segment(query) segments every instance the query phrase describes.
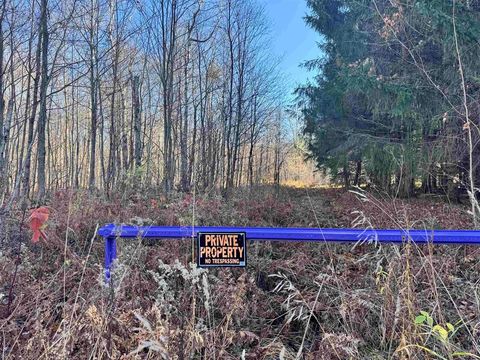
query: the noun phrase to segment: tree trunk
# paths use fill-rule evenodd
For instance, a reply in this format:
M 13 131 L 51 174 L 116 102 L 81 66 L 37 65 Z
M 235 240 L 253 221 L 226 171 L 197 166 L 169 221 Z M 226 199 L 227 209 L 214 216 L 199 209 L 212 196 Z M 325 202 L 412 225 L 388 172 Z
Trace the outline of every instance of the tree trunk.
M 3 157 L 6 144 L 5 137 L 5 133 L 6 129 L 4 119 L 4 109 L 5 105 L 4 94 L 4 43 L 4 38 L 3 29 L 6 3 L 5 0 L 2 4 L 0 11 L 0 177 L 0 198 L 2 197 L 6 186 L 4 182 L 5 176 L 4 177 L 5 169 L 5 162 Z
M 180 134 L 180 157 L 181 155 L 180 163 L 181 161 L 180 168 L 181 188 L 183 192 L 189 191 L 190 185 L 188 170 L 188 107 L 189 109 L 188 100 L 188 75 L 189 53 L 189 49 L 187 44 L 187 47 L 185 56 L 184 71 L 184 106 L 183 121 L 182 130 Z
M 42 38 L 42 65 L 40 91 L 40 106 L 38 126 L 38 165 L 37 169 L 38 187 L 38 198 L 43 199 L 45 195 L 46 187 L 45 169 L 46 159 L 46 150 L 45 146 L 46 138 L 47 110 L 47 99 L 48 75 L 48 47 L 49 37 L 47 25 L 47 0 L 41 0 L 41 17 L 40 22 L 41 26 L 40 35 Z
M 31 109 L 28 124 L 28 129 L 27 146 L 24 164 L 24 174 L 22 187 L 24 191 L 22 191 L 25 196 L 29 196 L 30 191 L 31 163 L 34 138 L 34 131 L 35 121 L 38 103 L 38 92 L 40 76 L 42 41 L 42 37 L 38 36 L 36 52 L 35 53 L 35 76 L 33 86 L 33 91 L 31 105 Z M 34 13 L 35 2 L 32 2 L 32 17 Z M 31 69 L 29 69 L 28 77 L 32 77 Z M 31 36 L 33 37 L 33 26 Z
M 344 168 L 343 166 L 343 171 L 344 185 L 346 190 L 350 189 L 350 172 L 348 166 L 348 161 L 345 161 Z
M 142 159 L 142 145 L 141 122 L 141 111 L 139 91 L 140 84 L 140 80 L 138 75 L 133 77 L 132 88 L 132 104 L 133 112 L 134 134 L 134 161 L 136 169 L 140 168 Z
M 360 180 L 362 169 L 362 160 L 360 160 L 356 162 L 356 169 L 355 173 L 354 184 L 355 186 L 359 186 L 360 184 Z
M 96 153 L 97 127 L 97 75 L 95 70 L 97 62 L 97 49 L 96 38 L 94 29 L 95 27 L 93 14 L 91 18 L 90 43 L 89 45 L 90 49 L 90 104 L 91 108 L 90 115 L 91 119 L 90 138 L 91 140 L 90 144 L 91 146 L 90 151 L 89 188 L 94 190 L 95 186 Z

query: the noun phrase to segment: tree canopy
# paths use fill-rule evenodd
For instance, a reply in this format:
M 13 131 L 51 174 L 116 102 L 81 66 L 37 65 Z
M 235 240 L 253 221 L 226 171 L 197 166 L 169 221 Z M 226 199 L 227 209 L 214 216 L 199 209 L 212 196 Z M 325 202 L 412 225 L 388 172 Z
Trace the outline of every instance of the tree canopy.
M 480 5 L 478 1 L 445 2 L 440 0 L 400 1 L 372 0 L 308 0 L 310 12 L 305 18 L 307 24 L 320 33 L 322 38 L 320 44 L 321 56 L 306 63 L 309 68 L 319 70 L 314 81 L 298 89 L 299 99 L 303 105 L 304 132 L 309 144 L 310 156 L 315 159 L 319 168 L 330 172 L 333 178 L 341 180 L 348 186 L 352 183 L 359 184 L 362 178 L 369 184 L 402 196 L 411 196 L 419 183 L 424 191 L 444 191 L 452 195 L 460 185 L 475 193 L 475 186 L 469 188 L 470 170 L 473 185 L 479 177 L 478 166 L 478 104 L 480 79 L 479 75 Z

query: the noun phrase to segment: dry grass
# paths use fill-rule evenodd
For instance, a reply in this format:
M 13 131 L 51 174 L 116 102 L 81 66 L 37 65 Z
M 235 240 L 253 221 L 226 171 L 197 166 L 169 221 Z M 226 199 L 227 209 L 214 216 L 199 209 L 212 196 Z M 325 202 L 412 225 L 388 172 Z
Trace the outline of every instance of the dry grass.
M 191 266 L 191 241 L 164 241 L 148 247 L 140 241 L 119 241 L 119 259 L 114 276 L 114 287 L 106 288 L 102 280 L 103 247 L 101 242 L 94 237 L 97 225 L 113 221 L 152 224 L 192 224 L 192 197 L 179 195 L 167 200 L 153 193 L 143 196 L 123 194 L 109 200 L 83 192 L 60 192 L 52 196 L 50 205 L 53 211 L 47 230 L 49 242 L 36 247 L 28 242 L 29 235 L 25 227 L 19 227 L 20 210 L 11 214 L 2 244 L 0 263 L 0 293 L 8 292 L 17 258 L 21 259 L 13 292 L 15 297 L 8 312 L 4 303 L 0 307 L 0 343 L 2 359 L 86 359 L 90 358 L 165 359 L 383 359 L 468 358 L 479 354 L 480 322 L 479 249 L 471 247 L 394 246 L 267 243 L 254 243 L 249 250 L 248 269 L 217 269 L 201 270 Z M 199 225 L 308 226 L 336 227 L 349 225 L 358 216 L 351 211 L 363 211 L 358 226 L 411 226 L 419 223 L 439 227 L 464 223 L 464 209 L 420 199 L 403 204 L 369 196 L 366 201 L 357 201 L 354 195 L 346 195 L 334 190 L 281 189 L 278 197 L 270 187 L 240 190 L 227 201 L 214 193 L 196 197 L 195 222 Z M 433 320 L 415 324 L 415 319 L 423 310 Z M 447 329 L 447 322 L 455 327 L 444 340 L 440 327 Z M 434 218 L 418 223 L 419 214 Z M 19 258 L 13 250 L 22 243 Z

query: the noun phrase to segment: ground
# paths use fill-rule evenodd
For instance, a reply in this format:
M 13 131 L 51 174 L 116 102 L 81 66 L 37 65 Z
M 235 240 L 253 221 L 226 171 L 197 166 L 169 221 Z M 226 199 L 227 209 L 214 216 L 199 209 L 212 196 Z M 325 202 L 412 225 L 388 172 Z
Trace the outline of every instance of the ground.
M 106 287 L 102 279 L 103 244 L 95 235 L 97 227 L 109 222 L 166 225 L 217 225 L 302 227 L 471 228 L 467 206 L 451 204 L 439 198 L 395 199 L 379 194 L 333 189 L 260 187 L 255 189 L 239 189 L 227 199 L 217 194 L 193 195 L 176 194 L 168 199 L 154 192 L 142 194 L 126 193 L 108 199 L 85 192 L 64 191 L 53 194 L 49 204 L 51 215 L 45 229 L 49 239 L 33 245 L 25 221 L 29 214 L 18 209 L 4 220 L 0 265 L 0 326 L 2 359 L 68 358 L 177 359 L 293 359 L 297 356 L 304 359 L 480 358 L 480 294 L 479 290 L 480 250 L 472 246 L 444 247 L 406 245 L 255 243 L 248 249 L 249 263 L 247 269 L 198 269 L 191 266 L 192 246 L 190 240 L 148 243 L 130 240 L 119 240 L 119 259 L 114 275 L 114 286 Z

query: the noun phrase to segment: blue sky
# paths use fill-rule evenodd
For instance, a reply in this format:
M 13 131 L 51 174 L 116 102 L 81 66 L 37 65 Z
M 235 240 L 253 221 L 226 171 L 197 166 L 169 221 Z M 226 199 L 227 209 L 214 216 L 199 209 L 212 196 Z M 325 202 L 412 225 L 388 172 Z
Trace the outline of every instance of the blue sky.
M 319 57 L 320 51 L 316 43 L 320 40 L 320 36 L 313 30 L 305 24 L 303 17 L 308 11 L 306 4 L 306 0 L 260 0 L 260 3 L 264 5 L 266 15 L 271 26 L 272 50 L 276 56 L 281 58 L 280 68 L 285 76 L 288 85 L 286 90 L 290 93 L 295 89 L 296 85 L 305 83 L 308 78 L 312 78 L 314 74 L 299 66 L 302 62 Z

